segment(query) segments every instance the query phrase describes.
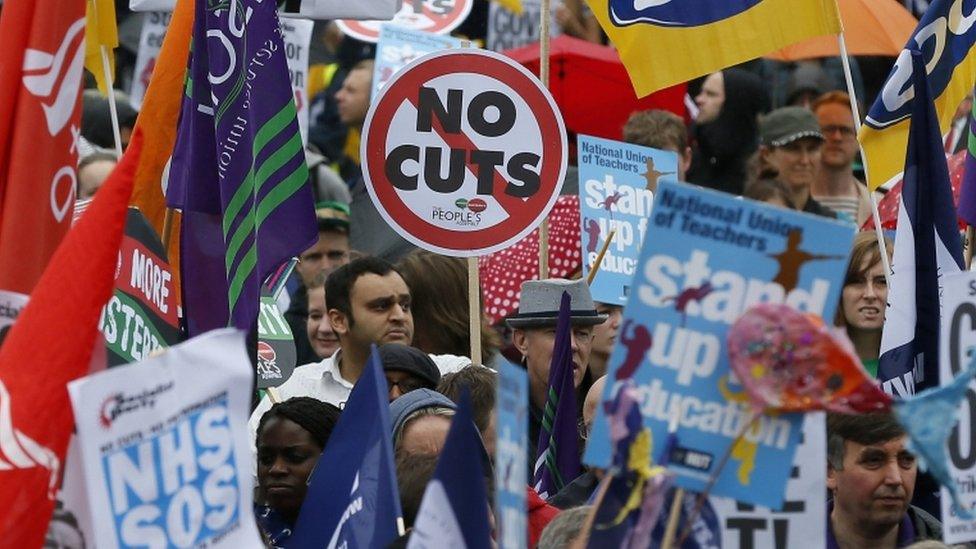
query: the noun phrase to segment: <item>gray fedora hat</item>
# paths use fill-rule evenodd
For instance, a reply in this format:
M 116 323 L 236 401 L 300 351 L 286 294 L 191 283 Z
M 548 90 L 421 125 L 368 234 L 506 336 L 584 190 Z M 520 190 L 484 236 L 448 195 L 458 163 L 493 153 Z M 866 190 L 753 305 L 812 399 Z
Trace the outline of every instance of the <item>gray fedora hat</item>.
M 568 292 L 571 300 L 571 320 L 573 325 L 592 325 L 603 324 L 609 315 L 598 313 L 586 282 L 582 279 L 572 280 L 551 278 L 542 280 L 527 280 L 522 285 L 518 313 L 508 318 L 506 322 L 511 328 L 529 328 L 556 325 L 563 292 Z

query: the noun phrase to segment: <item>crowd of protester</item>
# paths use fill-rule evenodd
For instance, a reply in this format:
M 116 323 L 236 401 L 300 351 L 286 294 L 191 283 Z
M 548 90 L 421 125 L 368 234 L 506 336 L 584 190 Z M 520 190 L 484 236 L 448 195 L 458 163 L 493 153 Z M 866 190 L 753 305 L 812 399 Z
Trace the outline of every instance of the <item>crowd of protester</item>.
M 490 471 L 495 447 L 495 367 L 506 356 L 527 369 L 529 382 L 529 457 L 531 461 L 543 416 L 560 296 L 564 290 L 572 297 L 571 343 L 582 449 L 603 388 L 612 349 L 620 335 L 623 307 L 594 301 L 579 273 L 566 279 L 529 280 L 522 285 L 518 313 L 497 325 L 481 322 L 481 356 L 470 358 L 467 267 L 464 261 L 416 249 L 383 221 L 365 189 L 357 151 L 360 134 L 369 106 L 375 47 L 341 35 L 333 25 L 318 25 L 315 61 L 320 64 L 311 113 L 308 156 L 319 225 L 318 243 L 302 253 L 280 305 L 295 337 L 299 368 L 277 389 L 280 403 L 265 395 L 257 402 L 249 423 L 256 459 L 256 515 L 267 544 L 277 547 L 288 539 L 304 499 L 307 482 L 356 383 L 375 343 L 388 386 L 397 477 L 407 537 L 464 389 L 471 395 L 475 424 L 482 438 L 486 470 Z M 677 153 L 679 180 L 782 207 L 862 225 L 870 213 L 868 190 L 862 179 L 851 102 L 832 58 L 818 63 L 752 63 L 707 75 L 689 87 L 695 113 L 690 121 L 667 111 L 634 112 L 616 139 Z M 930 513 L 912 505 L 917 465 L 906 447 L 904 430 L 890 416 L 829 416 L 827 459 L 828 547 L 894 547 L 941 537 L 940 524 Z M 843 328 L 867 371 L 876 376 L 887 292 L 880 250 L 874 233 L 861 232 L 855 239 L 834 324 Z M 569 547 L 578 536 L 591 507 L 586 506 L 603 472 L 589 468 L 546 501 L 528 486 L 530 547 Z M 85 93 L 78 199 L 91 198 L 117 161 L 105 98 Z M 565 0 L 555 8 L 555 19 L 563 32 L 598 43 L 604 41 L 595 18 L 584 2 Z M 120 96 L 123 147 L 134 123 L 136 111 Z M 485 22 L 478 7 L 467 30 Z M 857 88 L 874 88 L 857 73 Z M 492 481 L 486 477 L 490 506 Z

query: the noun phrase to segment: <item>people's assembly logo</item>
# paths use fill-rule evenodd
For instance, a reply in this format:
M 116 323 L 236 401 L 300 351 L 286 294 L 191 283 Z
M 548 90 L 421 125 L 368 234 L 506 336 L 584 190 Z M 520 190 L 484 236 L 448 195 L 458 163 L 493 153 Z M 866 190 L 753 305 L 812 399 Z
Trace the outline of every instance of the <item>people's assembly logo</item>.
M 271 345 L 263 341 L 259 341 L 257 357 L 258 359 L 257 370 L 262 379 L 282 379 L 282 373 L 276 362 L 277 360 L 277 353 Z
M 705 25 L 727 19 L 753 8 L 764 0 L 698 0 L 694 1 L 682 0 L 609 0 L 609 9 L 611 20 L 615 25 L 620 26 L 642 23 L 672 27 L 692 27 Z

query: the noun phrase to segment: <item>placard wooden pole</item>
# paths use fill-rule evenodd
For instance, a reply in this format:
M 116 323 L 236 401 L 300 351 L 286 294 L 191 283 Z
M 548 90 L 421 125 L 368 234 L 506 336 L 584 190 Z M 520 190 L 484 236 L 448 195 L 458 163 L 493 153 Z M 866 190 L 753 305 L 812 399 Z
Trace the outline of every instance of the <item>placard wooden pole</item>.
M 168 253 L 172 235 L 172 229 L 174 214 L 174 210 L 168 207 L 166 207 L 162 230 L 162 237 L 163 249 Z
M 610 232 L 593 264 L 590 268 L 587 278 L 587 285 L 591 285 L 598 271 L 611 242 L 615 235 L 616 230 L 614 227 Z
M 478 257 L 467 257 L 469 316 L 470 329 L 469 329 L 471 360 L 472 365 L 478 366 L 482 366 L 481 351 L 481 315 L 480 292 Z
M 891 289 L 891 282 L 890 278 L 891 268 L 880 219 L 875 193 L 870 190 L 870 183 L 867 157 L 858 139 L 858 147 L 860 152 L 865 175 L 865 180 L 869 190 L 869 201 L 871 206 L 876 238 L 881 251 L 880 255 L 887 287 Z M 837 35 L 839 51 L 850 101 L 850 105 L 854 122 L 856 135 L 860 133 L 861 121 L 857 99 L 853 83 L 845 39 L 843 31 Z
M 549 86 L 550 58 L 550 42 L 551 0 L 541 0 L 540 11 L 540 63 L 539 76 L 543 86 L 548 90 Z M 549 277 L 549 270 L 548 259 L 549 253 L 548 230 L 548 217 L 542 221 L 539 227 L 539 265 L 540 279 L 545 279 Z

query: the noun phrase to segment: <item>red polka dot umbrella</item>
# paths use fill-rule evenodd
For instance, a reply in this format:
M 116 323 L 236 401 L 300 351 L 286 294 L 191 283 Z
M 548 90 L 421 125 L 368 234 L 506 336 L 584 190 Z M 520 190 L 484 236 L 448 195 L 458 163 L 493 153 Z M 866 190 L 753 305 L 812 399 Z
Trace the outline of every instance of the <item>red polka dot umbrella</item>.
M 518 310 L 521 284 L 527 280 L 539 278 L 539 230 L 537 229 L 517 243 L 507 248 L 480 258 L 479 263 L 480 280 L 485 313 L 493 325 Z M 549 267 L 550 277 L 567 278 L 581 270 L 579 196 L 563 195 L 558 198 L 549 215 Z
M 878 207 L 882 228 L 890 230 L 896 229 L 903 181 L 898 181 L 878 203 Z M 958 207 L 963 176 L 965 169 L 966 150 L 958 152 L 947 158 L 947 162 L 953 195 L 954 204 Z M 874 229 L 873 215 L 862 226 L 863 230 Z M 960 218 L 958 222 L 961 231 L 966 229 L 966 222 Z

